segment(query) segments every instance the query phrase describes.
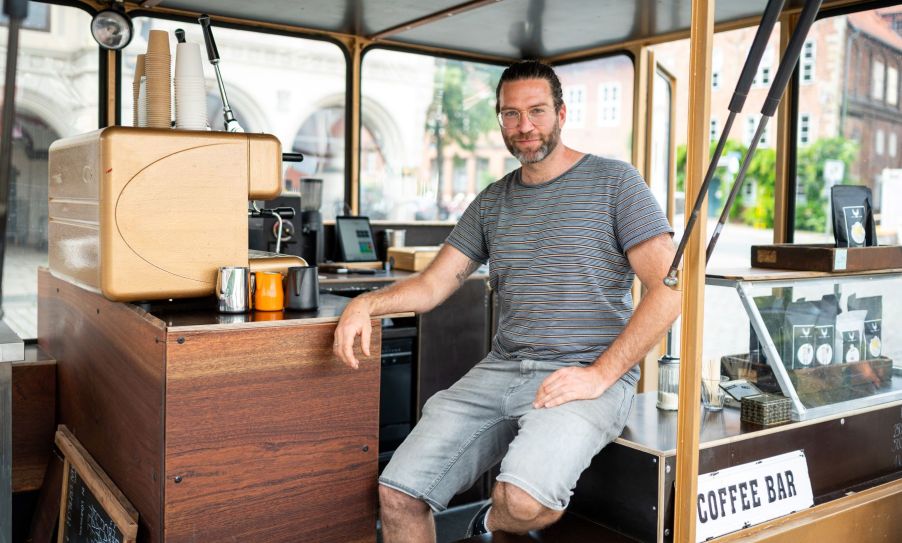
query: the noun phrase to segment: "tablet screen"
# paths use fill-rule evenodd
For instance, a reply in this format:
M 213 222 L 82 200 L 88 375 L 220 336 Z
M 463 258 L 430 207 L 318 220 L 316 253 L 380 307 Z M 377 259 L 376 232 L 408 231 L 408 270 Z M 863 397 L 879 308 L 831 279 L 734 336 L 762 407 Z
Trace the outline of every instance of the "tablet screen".
M 337 238 L 340 250 L 340 260 L 346 262 L 368 262 L 377 261 L 376 249 L 368 217 L 340 216 L 336 218 L 336 228 Z

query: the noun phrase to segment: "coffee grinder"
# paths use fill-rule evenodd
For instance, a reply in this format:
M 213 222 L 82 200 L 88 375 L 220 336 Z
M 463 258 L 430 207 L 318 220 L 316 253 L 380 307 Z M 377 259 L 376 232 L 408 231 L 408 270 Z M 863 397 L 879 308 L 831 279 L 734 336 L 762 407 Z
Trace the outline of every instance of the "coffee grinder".
M 322 202 L 323 179 L 305 178 L 301 180 L 301 217 L 300 221 L 301 227 L 299 238 L 301 246 L 301 256 L 311 265 L 315 265 L 324 261 L 323 223 L 320 209 Z

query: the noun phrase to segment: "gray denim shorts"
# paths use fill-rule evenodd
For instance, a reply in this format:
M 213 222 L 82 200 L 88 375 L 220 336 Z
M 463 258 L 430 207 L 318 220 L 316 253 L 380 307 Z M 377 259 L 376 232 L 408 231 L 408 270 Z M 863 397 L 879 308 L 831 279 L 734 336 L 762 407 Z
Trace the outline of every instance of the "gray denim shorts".
M 578 479 L 596 454 L 622 432 L 635 397 L 635 386 L 621 379 L 597 399 L 573 401 L 553 408 L 533 409 L 532 404 L 542 381 L 558 369 L 577 364 L 530 360 L 508 361 L 489 355 L 449 389 L 437 393 L 425 403 L 420 421 L 395 453 L 379 479 L 381 484 L 426 502 L 434 511 L 443 511 L 454 495 L 470 487 L 480 475 L 501 461 L 501 471 L 497 479 L 522 489 L 544 506 L 554 510 L 566 509 Z

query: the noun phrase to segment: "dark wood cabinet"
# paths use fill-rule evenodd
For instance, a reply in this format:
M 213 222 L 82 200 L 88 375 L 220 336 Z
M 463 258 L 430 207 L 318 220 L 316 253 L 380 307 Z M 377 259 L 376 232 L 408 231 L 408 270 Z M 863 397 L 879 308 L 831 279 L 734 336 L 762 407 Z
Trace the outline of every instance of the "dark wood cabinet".
M 211 321 L 161 318 L 130 304 L 114 303 L 44 272 L 39 273 L 39 335 L 41 348 L 57 360 L 60 422 L 67 425 L 140 513 L 139 540 L 150 543 L 166 541 L 375 542 L 376 478 L 381 327 L 375 319 L 370 354 L 355 372 L 339 363 L 331 353 L 333 332 L 342 301 L 309 318 L 249 316 L 245 321 L 217 323 L 214 313 Z
M 492 334 L 492 295 L 487 276 L 479 275 L 468 278 L 461 287 L 442 304 L 431 311 L 417 317 L 418 339 L 417 389 L 416 394 L 417 418 L 426 401 L 435 393 L 449 387 L 486 356 L 490 350 Z

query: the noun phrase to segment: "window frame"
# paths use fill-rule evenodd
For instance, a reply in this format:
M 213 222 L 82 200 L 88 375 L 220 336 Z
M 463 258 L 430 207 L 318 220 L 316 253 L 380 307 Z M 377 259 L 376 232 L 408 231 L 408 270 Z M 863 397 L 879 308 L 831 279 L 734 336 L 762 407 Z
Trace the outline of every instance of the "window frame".
M 807 85 L 814 83 L 816 72 L 816 56 L 817 44 L 815 40 L 811 39 L 804 42 L 800 58 L 800 84 Z M 810 47 L 810 58 L 806 58 L 806 54 Z
M 345 96 L 344 100 L 345 120 L 344 193 L 344 206 L 350 206 L 353 181 L 351 173 L 352 163 L 351 159 L 352 131 L 356 129 L 351 120 L 353 91 L 352 87 L 353 75 L 352 55 L 346 44 L 331 36 L 302 31 L 291 31 L 216 20 L 216 27 L 287 37 L 306 39 L 334 44 L 341 53 L 345 63 Z M 136 9 L 127 13 L 132 18 L 143 17 L 197 24 L 197 19 L 187 16 Z M 114 98 L 116 117 L 116 124 L 119 124 L 122 108 L 122 57 L 121 52 L 116 51 L 116 72 L 119 76 L 116 80 L 116 90 Z
M 882 55 L 872 54 L 870 62 L 870 88 L 869 96 L 872 101 L 885 102 L 886 80 L 886 65 L 885 60 Z M 876 70 L 879 63 L 880 70 Z
M 585 127 L 586 116 L 588 107 L 586 107 L 587 89 L 585 84 L 566 85 L 563 89 L 563 98 L 568 107 L 567 110 L 567 123 L 574 128 L 581 128 Z M 574 102 L 567 100 L 574 91 L 579 91 L 580 99 L 578 108 L 571 107 Z M 578 113 L 578 117 L 574 118 L 575 113 Z
M 600 82 L 597 87 L 599 110 L 597 116 L 597 127 L 603 128 L 616 126 L 620 121 L 621 116 L 622 87 L 619 81 Z M 608 101 L 604 97 L 605 89 L 609 89 L 611 95 L 615 97 Z M 608 119 L 605 114 L 609 108 L 613 113 L 612 118 Z
M 474 62 L 497 66 L 506 67 L 517 59 L 512 59 L 504 61 L 487 59 L 463 54 L 428 52 L 421 49 L 404 47 L 399 45 L 377 43 L 364 48 L 360 56 L 361 73 L 367 55 L 372 51 L 385 50 L 465 62 Z M 597 54 L 591 54 L 566 60 L 552 65 L 555 68 L 596 60 L 614 57 L 623 56 L 629 59 L 633 67 L 633 96 L 630 97 L 633 109 L 637 107 L 637 92 L 635 87 L 636 73 L 636 57 L 633 51 L 626 49 L 619 49 Z M 444 224 L 453 225 L 453 221 L 421 220 L 404 221 L 404 224 Z M 361 76 L 357 99 L 362 103 L 364 82 Z M 634 129 L 633 135 L 630 141 L 631 151 L 638 145 Z M 356 196 L 359 203 L 362 197 L 362 183 L 358 183 Z M 588 108 L 584 115 L 584 127 L 590 122 Z M 356 130 L 362 131 L 362 116 L 361 114 Z M 592 91 L 587 87 L 583 97 L 588 100 L 588 92 Z M 599 122 L 601 113 L 599 109 L 594 122 Z M 510 160 L 517 160 L 513 157 L 508 155 L 505 159 L 505 164 Z M 385 221 L 397 225 L 398 221 Z M 619 91 L 623 100 L 622 87 Z M 434 166 L 430 165 L 430 171 L 434 170 Z M 620 107 L 618 111 L 618 120 L 620 113 Z M 480 155 L 476 155 L 477 161 Z
M 803 147 L 798 144 L 800 107 L 799 98 L 801 84 L 800 79 L 800 67 L 797 62 L 787 92 L 790 100 L 782 106 L 788 107 L 789 121 L 789 136 L 784 144 L 783 150 L 787 155 L 785 160 L 786 168 L 785 199 L 786 205 L 783 228 L 785 235 L 785 239 L 779 241 L 786 243 L 793 243 L 795 236 L 796 201 L 798 188 L 797 170 L 799 150 Z M 818 13 L 814 23 L 839 16 L 879 9 L 893 4 L 893 2 L 882 0 L 872 0 L 858 4 L 850 5 L 824 10 Z M 870 99 L 871 71 L 869 65 L 866 92 L 863 96 L 857 93 L 858 86 L 853 84 L 848 89 L 850 98 Z M 864 57 L 871 60 L 873 56 Z
M 43 26 L 38 27 L 30 26 L 26 26 L 24 19 L 19 29 L 50 34 L 53 31 L 52 24 L 51 12 L 48 8 L 43 22 Z M 79 3 L 78 4 L 49 2 L 42 0 L 28 0 L 40 4 L 47 5 L 49 9 L 50 5 L 56 5 L 68 7 L 76 7 L 93 14 L 92 15 L 96 14 L 96 11 L 91 12 L 89 6 Z M 0 27 L 8 27 L 8 20 L 5 19 L 6 15 L 0 15 Z
M 104 82 L 108 80 L 109 66 L 108 60 L 109 56 L 105 50 L 96 45 L 98 58 L 97 123 L 97 129 L 107 126 L 107 108 L 103 106 L 107 101 L 107 89 Z M 79 10 L 93 17 L 98 11 L 89 5 L 82 3 L 76 3 L 54 0 L 33 0 L 34 2 L 47 5 L 47 29 L 28 28 L 23 26 L 20 30 L 51 34 L 54 30 L 52 22 L 52 7 L 60 7 Z M 21 338 L 26 345 L 37 344 L 38 338 Z M 8 27 L 7 22 L 0 22 L 0 26 Z M 17 76 L 21 66 L 17 65 Z M 4 260 L 8 253 L 4 250 Z M 5 322 L 5 318 L 0 318 L 0 320 Z M 7 262 L 3 262 L 4 268 Z M 13 294 L 17 291 L 9 291 Z M 6 247 L 4 239 L 4 247 Z
M 803 147 L 810 145 L 811 141 L 812 127 L 812 116 L 808 113 L 800 113 L 798 122 L 799 124 L 798 137 L 796 141 L 798 146 Z M 803 139 L 803 134 L 804 136 L 804 142 Z

